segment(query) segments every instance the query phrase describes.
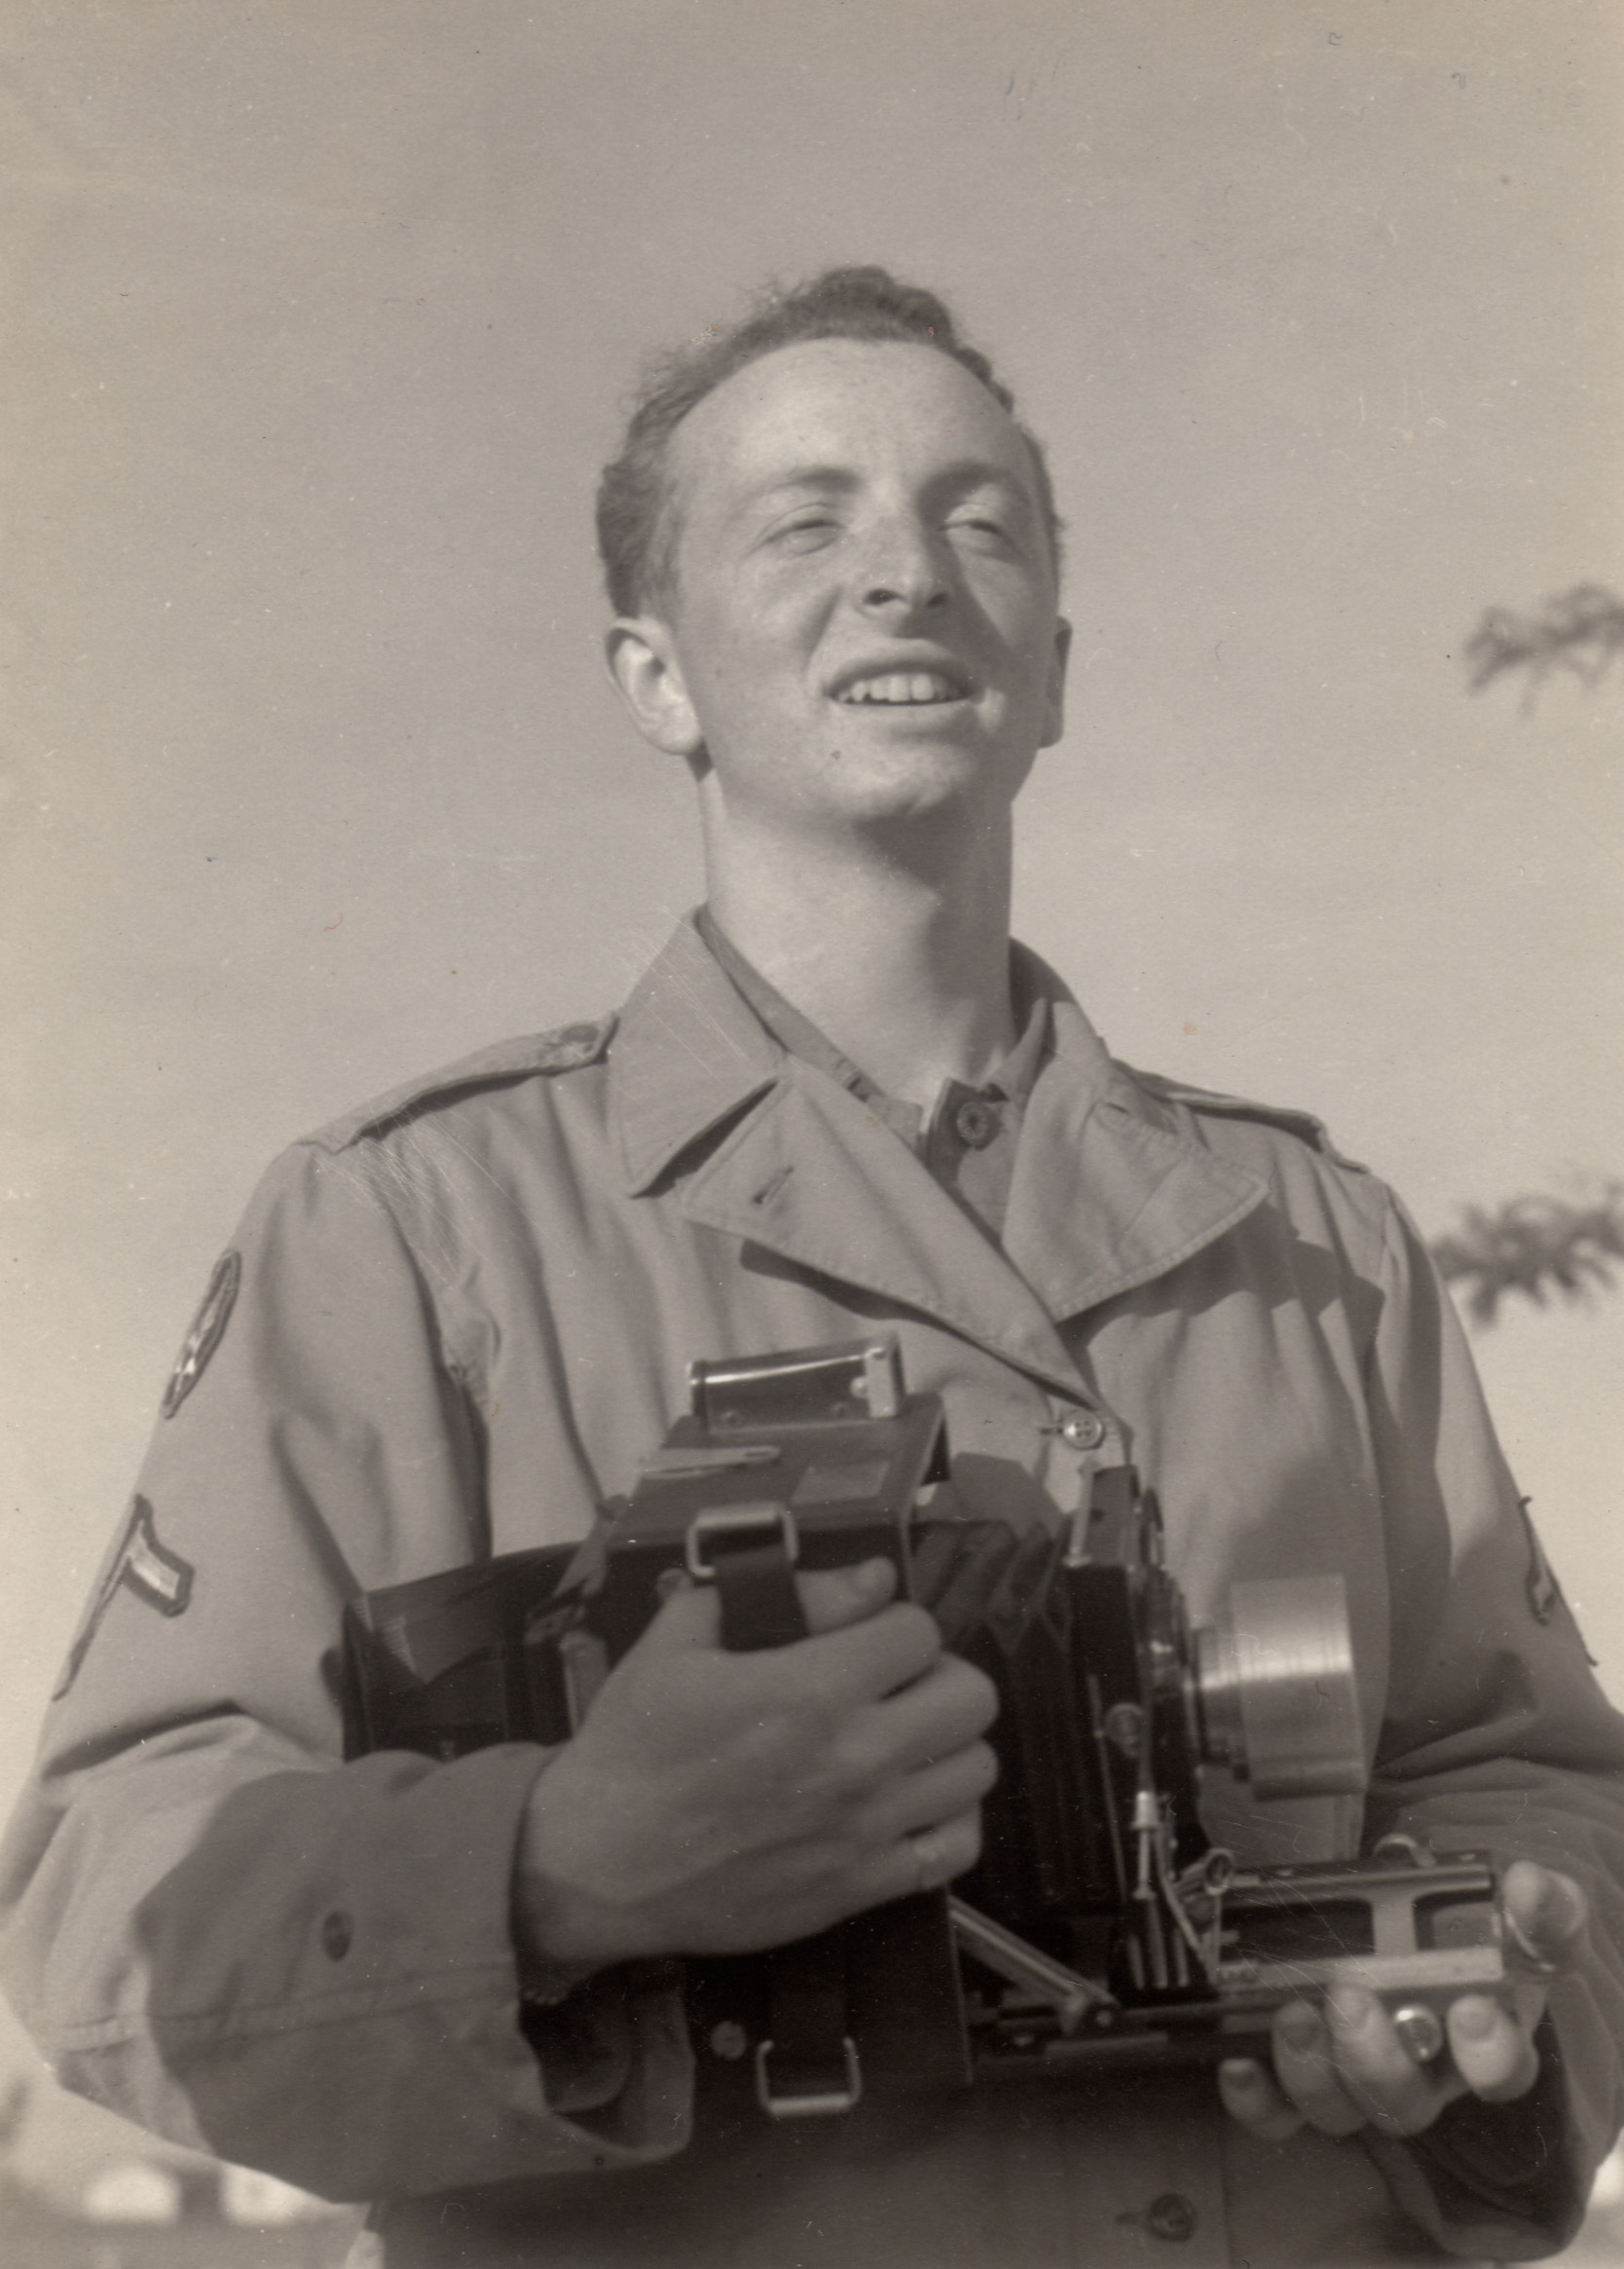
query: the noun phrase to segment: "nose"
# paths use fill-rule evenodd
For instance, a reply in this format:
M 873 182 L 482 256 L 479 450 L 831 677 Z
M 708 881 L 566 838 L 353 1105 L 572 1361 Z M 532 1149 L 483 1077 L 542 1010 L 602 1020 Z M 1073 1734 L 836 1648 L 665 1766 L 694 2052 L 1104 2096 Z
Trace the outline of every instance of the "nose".
M 948 598 L 948 578 L 929 531 L 915 524 L 891 524 L 876 533 L 859 565 L 855 580 L 858 602 L 865 613 L 881 615 L 900 611 L 908 614 L 942 607 Z
M 865 612 L 879 614 L 895 609 L 910 614 L 926 612 L 945 604 L 947 593 L 945 582 L 939 577 L 917 577 L 908 578 L 897 577 L 870 585 L 862 592 L 861 604 Z

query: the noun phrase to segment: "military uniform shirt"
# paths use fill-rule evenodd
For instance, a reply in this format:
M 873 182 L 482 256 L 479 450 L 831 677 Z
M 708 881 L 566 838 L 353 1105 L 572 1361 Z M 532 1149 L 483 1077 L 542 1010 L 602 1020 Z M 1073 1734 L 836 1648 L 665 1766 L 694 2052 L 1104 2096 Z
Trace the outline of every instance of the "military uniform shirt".
M 856 1094 L 781 1047 L 684 923 L 620 1016 L 502 1046 L 367 1106 L 294 1146 L 271 1169 L 215 1278 L 74 1648 L 0 1866 L 7 1973 L 16 2003 L 63 2082 L 167 2135 L 336 2197 L 373 2199 L 390 2268 L 1098 2269 L 1163 2258 L 1207 2266 L 1532 2256 L 1563 2240 L 1618 2121 L 1624 2008 L 1624 1728 L 1600 1694 L 1495 1442 L 1450 1303 L 1391 1194 L 1333 1152 L 1314 1122 L 1135 1074 L 1113 1061 L 1055 978 L 1018 957 L 1049 1017 L 995 1243 Z M 581 1538 L 684 1405 L 688 1360 L 840 1340 L 880 1323 L 897 1330 L 909 1384 L 944 1399 L 957 1499 L 969 1511 L 1054 1520 L 1078 1504 L 1089 1455 L 1132 1459 L 1161 1499 L 1170 1563 L 1197 1621 L 1219 1616 L 1236 1580 L 1340 1573 L 1347 1588 L 1372 1774 L 1368 1798 L 1260 1804 L 1217 1770 L 1202 1791 L 1207 1828 L 1248 1861 L 1347 1857 L 1386 1831 L 1545 1861 L 1581 1881 L 1596 1916 L 1591 1949 L 1554 1988 L 1540 2182 L 1500 2186 L 1467 2147 L 1303 2136 L 1276 2149 L 1224 2121 L 1207 2072 L 988 2083 L 929 2104 L 867 2102 L 846 2120 L 692 2132 L 711 2076 L 660 1974 L 595 1979 L 560 2010 L 545 2075 L 521 2031 L 508 1886 L 525 1805 L 546 1800 L 543 1753 L 513 1743 L 444 1765 L 397 1752 L 342 1764 L 339 1619 L 355 1594 L 513 1549 Z

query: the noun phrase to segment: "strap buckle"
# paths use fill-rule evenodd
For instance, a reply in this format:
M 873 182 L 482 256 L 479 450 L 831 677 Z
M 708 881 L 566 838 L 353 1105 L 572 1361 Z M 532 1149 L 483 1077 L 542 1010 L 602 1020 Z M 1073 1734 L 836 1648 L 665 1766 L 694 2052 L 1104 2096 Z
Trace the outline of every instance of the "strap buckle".
M 844 2035 L 841 2043 L 844 2067 L 844 2085 L 798 2087 L 775 2094 L 769 2064 L 776 2042 L 764 2038 L 757 2048 L 755 2062 L 757 2097 L 763 2110 L 776 2120 L 835 2116 L 851 2111 L 861 2100 L 863 2091 L 861 2062 L 853 2037 Z
M 769 1549 L 778 1544 L 787 1565 L 794 1566 L 798 1558 L 798 1537 L 794 1517 L 788 1506 L 766 1501 L 708 1509 L 698 1513 L 685 1532 L 684 1556 L 688 1572 L 698 1582 L 715 1581 L 718 1567 L 705 1551 L 707 1540 L 725 1538 L 730 1548 Z

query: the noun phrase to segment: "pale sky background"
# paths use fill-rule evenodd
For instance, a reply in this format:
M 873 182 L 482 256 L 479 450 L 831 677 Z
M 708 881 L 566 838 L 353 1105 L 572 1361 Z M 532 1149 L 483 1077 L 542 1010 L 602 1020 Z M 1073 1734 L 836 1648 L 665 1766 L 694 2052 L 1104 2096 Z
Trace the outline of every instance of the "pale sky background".
M 590 498 L 642 353 L 734 315 L 756 282 L 870 258 L 946 292 L 1047 438 L 1071 534 L 1072 726 L 1028 792 L 1016 926 L 1066 974 L 1120 1055 L 1187 1079 L 1313 1109 L 1438 1232 L 1458 1205 L 1624 1171 L 1619 823 L 1624 689 L 1466 692 L 1461 648 L 1486 603 L 1529 604 L 1585 578 L 1623 584 L 1624 236 L 1620 221 L 1624 12 L 1607 0 L 10 0 L 0 20 L 8 303 L 3 316 L 6 1060 L 0 1804 L 9 1804 L 92 1571 L 124 1505 L 175 1347 L 257 1173 L 279 1144 L 370 1093 L 494 1038 L 610 1007 L 699 888 L 684 775 L 637 742 L 603 680 Z M 1624 1698 L 1624 1296 L 1585 1314 L 1512 1313 L 1477 1345 L 1504 1436 L 1613 1695 Z M 102 2146 L 103 2128 L 40 2110 L 29 2138 L 36 2172 Z

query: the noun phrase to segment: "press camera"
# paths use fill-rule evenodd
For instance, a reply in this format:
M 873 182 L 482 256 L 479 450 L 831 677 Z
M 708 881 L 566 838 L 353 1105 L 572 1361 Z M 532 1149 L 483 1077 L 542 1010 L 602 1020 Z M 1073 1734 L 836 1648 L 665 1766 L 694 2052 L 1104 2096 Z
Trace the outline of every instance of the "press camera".
M 932 1508 L 949 1463 L 940 1398 L 905 1392 L 892 1335 L 835 1346 L 690 1366 L 691 1405 L 584 1545 L 517 1552 L 363 1596 L 346 1616 L 350 1754 L 402 1747 L 447 1761 L 499 1740 L 564 1741 L 674 1584 L 714 1584 L 727 1647 L 779 1646 L 804 1634 L 794 1572 L 888 1556 L 901 1593 L 933 1612 L 947 1647 L 981 1667 L 997 1686 L 999 1782 L 983 1805 L 983 1855 L 953 1891 L 906 1899 L 774 1954 L 690 1964 L 690 2014 L 699 2041 L 723 2061 L 748 2058 L 761 2105 L 778 2118 L 849 2109 L 866 2086 L 932 2086 L 980 2067 L 1234 2054 L 1283 2000 L 1350 1980 L 1382 1994 L 1418 2062 L 1440 2052 L 1443 2007 L 1460 1990 L 1502 1992 L 1511 1959 L 1493 1864 L 1470 1851 L 1442 1860 L 1401 1839 L 1357 1864 L 1251 1867 L 1206 1837 L 1197 1804 L 1202 1767 L 1225 1767 L 1261 1799 L 1360 1793 L 1366 1769 L 1342 1579 L 1293 1578 L 1233 1585 L 1224 1622 L 1194 1629 L 1163 1555 L 1158 1506 L 1126 1466 L 1098 1470 L 1068 1524 L 1025 1526 Z

